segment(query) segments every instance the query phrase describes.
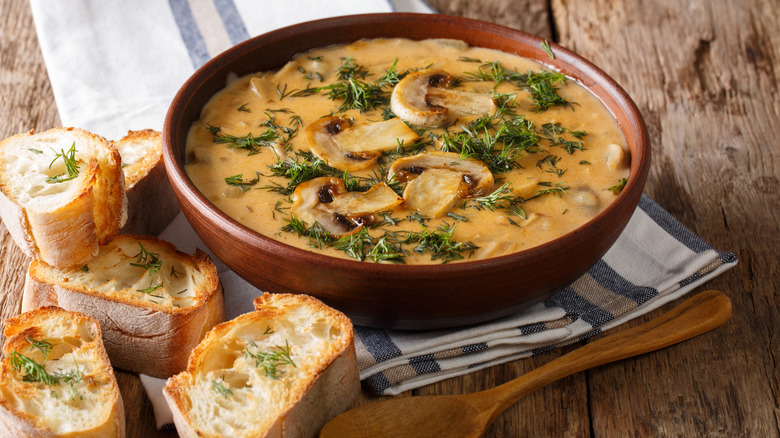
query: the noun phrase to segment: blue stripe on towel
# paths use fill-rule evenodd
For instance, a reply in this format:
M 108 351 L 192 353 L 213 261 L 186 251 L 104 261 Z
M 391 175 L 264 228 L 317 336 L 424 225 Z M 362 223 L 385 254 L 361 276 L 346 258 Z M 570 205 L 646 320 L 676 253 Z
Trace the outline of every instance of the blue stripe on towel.
M 574 319 L 580 318 L 587 323 L 594 327 L 598 327 L 610 321 L 614 318 L 611 313 L 597 306 L 580 296 L 570 287 L 567 287 L 544 302 L 547 307 L 559 307 L 564 309 L 568 315 Z
M 602 259 L 589 269 L 589 275 L 597 282 L 606 289 L 630 299 L 640 305 L 647 301 L 658 294 L 657 290 L 650 287 L 638 286 L 625 279 L 615 271 Z
M 466 354 L 474 353 L 486 350 L 488 347 L 487 343 L 483 342 L 480 343 L 472 344 L 460 347 L 463 353 Z
M 220 17 L 232 44 L 235 45 L 246 40 L 249 36 L 244 23 L 233 0 L 213 0 Z
M 525 335 L 544 331 L 547 329 L 545 323 L 536 323 L 524 325 L 519 327 L 518 328 L 524 336 Z
M 368 377 L 362 380 L 363 385 L 365 385 L 370 391 L 372 393 L 376 395 L 380 395 L 387 389 L 391 386 L 390 382 L 387 379 L 383 373 L 379 372 Z
M 435 372 L 442 371 L 439 365 L 436 361 L 433 354 L 427 354 L 408 359 L 409 364 L 415 371 L 418 375 L 422 375 Z
M 646 195 L 642 195 L 638 206 L 655 222 L 668 233 L 677 240 L 696 253 L 700 253 L 713 248 L 706 242 L 687 228 L 654 201 Z
M 198 27 L 187 0 L 168 0 L 168 2 L 179 30 L 180 34 L 185 45 L 194 68 L 197 69 L 207 62 L 210 58 L 202 35 Z
M 393 342 L 385 330 L 379 329 L 375 329 L 359 326 L 354 326 L 355 331 L 368 351 L 371 353 L 377 363 L 380 363 L 393 358 L 401 356 L 401 351 Z

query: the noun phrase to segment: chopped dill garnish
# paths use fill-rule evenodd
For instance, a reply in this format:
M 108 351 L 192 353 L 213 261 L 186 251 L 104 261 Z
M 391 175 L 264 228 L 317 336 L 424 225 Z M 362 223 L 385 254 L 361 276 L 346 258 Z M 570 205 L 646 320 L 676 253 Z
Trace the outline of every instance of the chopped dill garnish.
M 541 44 L 542 49 L 546 52 L 551 59 L 555 59 L 555 56 L 549 44 L 549 40 L 544 40 Z
M 48 373 L 45 368 L 34 360 L 15 351 L 13 351 L 7 356 L 9 357 L 11 366 L 18 372 L 25 372 L 21 379 L 26 382 L 40 382 L 49 386 L 59 383 L 59 379 L 56 377 Z
M 622 191 L 626 184 L 628 180 L 627 178 L 621 178 L 617 185 L 611 187 L 606 190 L 612 191 L 615 195 L 619 195 Z
M 256 176 L 254 179 L 247 181 L 243 181 L 243 174 L 239 174 L 228 177 L 225 178 L 225 182 L 229 185 L 236 186 L 244 193 L 259 182 L 260 178 L 260 172 L 256 172 Z
M 178 272 L 175 268 L 175 266 L 171 266 L 170 275 L 170 276 L 175 278 L 178 279 L 181 272 Z
M 565 149 L 569 154 L 573 154 L 575 150 L 583 150 L 583 145 L 581 139 L 584 136 L 588 134 L 583 131 L 574 131 L 570 133 L 578 140 L 567 140 L 562 135 L 570 131 L 566 128 L 561 126 L 560 123 L 546 123 L 541 126 L 543 138 L 549 141 L 554 146 L 559 146 Z
M 31 346 L 30 351 L 39 350 L 44 357 L 44 363 L 48 359 L 48 355 L 53 347 L 53 344 L 49 341 L 45 339 L 41 340 L 37 340 L 28 336 L 26 339 Z
M 250 113 L 251 112 L 247 107 L 248 103 L 246 103 L 237 108 L 237 111 Z
M 161 282 L 157 284 L 153 284 L 153 280 L 150 280 L 150 286 L 144 289 L 137 289 L 136 291 L 149 295 L 151 295 L 153 291 L 154 291 L 163 287 L 165 283 Z M 163 297 L 159 297 L 157 298 L 161 298 Z
M 457 242 L 451 238 L 456 225 L 450 226 L 445 222 L 434 231 L 432 231 L 426 228 L 419 232 L 410 232 L 404 243 L 415 243 L 418 245 L 412 249 L 418 253 L 431 252 L 431 260 L 440 260 L 444 263 L 465 258 L 462 253 L 465 251 L 470 251 L 470 255 L 479 247 L 470 242 Z
M 265 372 L 265 376 L 273 379 L 277 379 L 283 375 L 285 371 L 279 368 L 286 365 L 296 367 L 294 362 L 291 357 L 291 350 L 288 342 L 286 340 L 284 347 L 276 345 L 265 352 L 258 351 L 253 353 L 247 345 L 244 350 L 245 357 L 248 359 L 254 359 L 256 368 L 262 368 Z M 250 340 L 249 343 L 253 348 L 259 350 L 259 348 L 255 342 Z
M 270 327 L 272 326 L 268 325 L 263 334 L 266 335 L 275 333 L 275 331 Z
M 214 391 L 226 398 L 234 393 L 234 390 L 226 387 L 221 379 L 210 382 Z
M 262 188 L 288 195 L 293 193 L 298 185 L 303 182 L 319 177 L 326 176 L 342 176 L 342 171 L 329 166 L 323 160 L 309 152 L 296 151 L 296 159 L 292 159 L 278 160 L 276 164 L 268 165 L 273 176 L 283 177 L 291 179 L 285 187 L 278 184 L 260 187 Z
M 510 81 L 516 83 L 519 87 L 528 91 L 539 111 L 543 111 L 552 106 L 561 105 L 572 105 L 565 98 L 559 95 L 557 89 L 554 85 L 558 83 L 566 84 L 567 76 L 561 73 L 550 71 L 520 73 L 516 71 L 506 70 L 499 61 L 494 61 L 489 63 L 483 64 L 478 68 L 477 72 L 473 72 L 466 73 L 467 79 L 481 81 L 491 81 L 495 82 L 494 89 L 504 81 Z
M 564 187 L 562 182 L 557 183 L 554 187 L 547 181 L 545 185 L 541 182 L 537 185 L 552 187 L 548 189 L 541 189 L 537 191 L 531 199 L 539 197 L 548 194 L 552 194 L 560 196 L 565 193 L 569 188 L 568 186 Z
M 138 240 L 138 244 L 140 248 L 139 252 L 135 255 L 136 261 L 129 264 L 132 266 L 139 267 L 147 269 L 149 275 L 156 275 L 163 263 L 159 259 L 159 253 L 153 253 L 146 250 L 142 243 Z
M 82 270 L 81 271 L 85 272 L 89 272 L 89 268 L 88 265 L 84 265 L 78 269 Z
M 207 129 L 211 132 L 214 137 L 213 142 L 219 144 L 224 144 L 230 148 L 246 149 L 250 155 L 257 154 L 262 146 L 272 146 L 272 141 L 279 139 L 279 134 L 275 128 L 269 128 L 263 133 L 258 136 L 253 136 L 250 132 L 247 136 L 240 137 L 224 134 L 220 135 L 221 128 L 207 125 Z
M 465 222 L 469 222 L 469 219 L 464 216 L 459 215 L 452 212 L 448 212 L 447 215 L 447 216 L 452 218 L 458 221 Z
M 44 152 L 42 151 L 37 149 L 31 148 L 28 149 L 28 150 L 36 154 L 41 154 Z
M 58 174 L 45 178 L 46 183 L 61 183 L 75 179 L 79 174 L 79 169 L 75 155 L 77 151 L 75 147 L 75 142 L 74 141 L 67 152 L 61 149 L 60 153 L 56 153 L 55 157 L 49 165 L 49 170 L 59 158 L 62 158 L 65 164 L 66 174 Z

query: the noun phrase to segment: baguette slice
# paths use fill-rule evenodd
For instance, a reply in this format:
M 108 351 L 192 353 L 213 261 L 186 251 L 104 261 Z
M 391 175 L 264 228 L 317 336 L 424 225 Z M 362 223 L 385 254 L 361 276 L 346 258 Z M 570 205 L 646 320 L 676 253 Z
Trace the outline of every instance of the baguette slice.
M 161 378 L 168 377 L 184 369 L 191 351 L 212 327 L 224 319 L 223 297 L 215 266 L 204 252 L 198 249 L 193 256 L 179 251 L 171 244 L 150 236 L 120 235 L 101 248 L 97 257 L 84 266 L 64 269 L 52 267 L 38 260 L 33 260 L 28 270 L 22 301 L 22 311 L 46 305 L 57 305 L 66 309 L 86 313 L 101 322 L 106 349 L 113 365 L 117 367 Z
M 129 131 L 126 137 L 113 143 L 120 153 L 125 177 L 125 184 L 128 201 L 128 219 L 121 232 L 124 234 L 157 235 L 175 218 L 179 211 L 179 205 L 167 177 L 162 156 L 162 148 L 161 133 L 148 129 L 140 131 Z
M 98 322 L 89 316 L 52 306 L 38 309 L 6 320 L 4 334 L 8 338 L 3 348 L 3 358 L 0 373 L 0 424 L 5 428 L 0 430 L 10 437 L 125 437 L 125 424 L 123 404 L 112 368 L 101 340 L 101 331 Z
M 127 212 L 127 201 L 124 190 L 124 179 L 118 151 L 103 138 L 77 128 L 56 128 L 39 134 L 33 132 L 17 135 L 0 142 L 0 216 L 17 244 L 25 254 L 54 266 L 71 266 L 83 264 L 97 254 L 98 247 L 116 235 L 126 220 Z M 75 160 L 77 174 L 70 180 L 66 164 Z M 67 160 L 63 155 L 74 160 Z M 75 150 L 71 156 L 72 146 Z
M 245 314 L 215 327 L 198 346 L 190 357 L 187 370 L 169 379 L 163 391 L 173 416 L 178 433 L 183 437 L 310 437 L 315 435 L 327 421 L 348 408 L 359 392 L 359 379 L 351 321 L 347 317 L 311 296 L 267 293 L 255 300 L 256 311 Z

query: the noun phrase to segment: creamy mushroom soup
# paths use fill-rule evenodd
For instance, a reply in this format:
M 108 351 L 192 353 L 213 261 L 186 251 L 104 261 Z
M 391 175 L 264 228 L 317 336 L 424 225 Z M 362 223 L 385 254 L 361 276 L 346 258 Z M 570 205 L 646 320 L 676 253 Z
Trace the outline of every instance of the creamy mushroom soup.
M 452 40 L 376 39 L 314 50 L 297 56 L 279 71 L 258 73 L 231 79 L 225 89 L 213 96 L 188 134 L 185 170 L 199 190 L 221 210 L 253 230 L 290 245 L 336 257 L 378 262 L 425 264 L 490 258 L 528 249 L 574 230 L 601 212 L 620 193 L 628 175 L 627 143 L 613 117 L 597 98 L 571 79 L 525 58 Z

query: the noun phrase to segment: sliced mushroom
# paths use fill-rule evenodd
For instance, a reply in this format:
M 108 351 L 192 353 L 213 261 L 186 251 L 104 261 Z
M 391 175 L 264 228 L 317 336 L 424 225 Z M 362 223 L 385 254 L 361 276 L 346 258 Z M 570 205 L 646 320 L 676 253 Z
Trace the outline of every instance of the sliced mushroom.
M 494 184 L 494 178 L 489 169 L 480 161 L 473 159 L 461 160 L 459 153 L 437 152 L 422 153 L 414 156 L 401 158 L 395 161 L 388 172 L 388 180 L 395 178 L 401 182 L 408 182 L 404 192 L 404 199 L 407 206 L 431 217 L 439 217 L 447 213 L 459 199 L 486 194 Z
M 622 146 L 615 144 L 610 144 L 606 146 L 605 159 L 606 164 L 609 169 L 618 169 L 626 167 L 627 155 L 625 151 Z
M 374 219 L 373 213 L 391 208 L 404 201 L 384 182 L 375 185 L 366 192 L 348 192 L 342 179 L 331 177 L 320 177 L 299 184 L 293 195 L 294 202 L 291 210 L 295 217 L 305 222 L 310 226 L 317 222 L 330 234 L 338 237 L 351 234 L 357 231 L 361 226 L 373 223 Z
M 320 119 L 306 127 L 306 139 L 312 152 L 325 161 L 330 166 L 348 171 L 365 169 L 371 166 L 380 157 L 382 152 L 395 149 L 400 142 L 414 141 L 418 135 L 401 120 L 396 118 L 381 122 L 363 124 L 352 126 L 347 118 L 335 116 L 331 116 Z
M 410 74 L 405 77 L 395 86 L 391 98 L 391 108 L 398 117 L 405 121 L 416 125 L 430 127 L 442 127 L 450 125 L 458 116 L 467 115 L 487 114 L 495 111 L 495 102 L 491 96 L 483 94 L 459 91 L 450 89 L 455 83 L 455 78 L 447 72 L 437 69 L 425 69 Z
M 463 180 L 461 173 L 450 170 L 433 168 L 422 172 L 419 176 L 409 181 L 404 191 L 404 201 L 408 207 L 414 209 L 427 216 L 434 218 L 441 217 L 451 210 L 459 199 Z

